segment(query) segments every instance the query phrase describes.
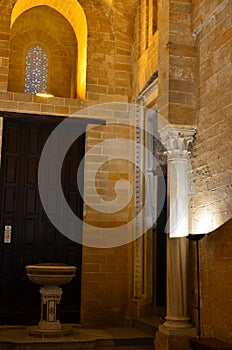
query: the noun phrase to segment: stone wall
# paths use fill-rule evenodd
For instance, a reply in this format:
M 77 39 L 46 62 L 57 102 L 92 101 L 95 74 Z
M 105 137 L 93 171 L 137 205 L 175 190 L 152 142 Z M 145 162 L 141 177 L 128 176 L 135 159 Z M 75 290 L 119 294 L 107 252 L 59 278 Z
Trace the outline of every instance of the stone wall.
M 195 87 L 196 105 L 196 117 L 197 133 L 192 161 L 193 173 L 193 194 L 191 202 L 191 231 L 197 233 L 205 233 L 212 232 L 199 242 L 200 252 L 201 298 L 201 323 L 202 337 L 214 337 L 231 341 L 232 337 L 231 320 L 232 307 L 231 292 L 232 281 L 231 276 L 231 227 L 232 206 L 231 201 L 231 185 L 232 181 L 231 172 L 232 165 L 230 156 L 232 123 L 231 122 L 231 107 L 232 93 L 230 88 L 232 75 L 231 70 L 232 65 L 231 56 L 232 40 L 231 31 L 232 27 L 231 23 L 232 5 L 230 1 L 192 1 L 192 29 L 196 53 Z M 195 288 L 192 287 L 191 299 L 193 321 L 197 324 L 196 258 L 195 247 L 193 243 L 191 253 L 191 263 L 196 269 L 191 271 L 195 277 Z
M 125 321 L 125 315 L 127 311 L 127 307 L 129 298 L 129 293 L 130 277 L 129 273 L 130 251 L 131 249 L 129 244 L 124 246 L 104 249 L 99 248 L 83 247 L 82 290 L 81 315 L 81 321 L 83 325 L 106 326 L 123 326 Z
M 218 229 L 206 236 L 199 242 L 200 272 L 201 305 L 201 333 L 203 337 L 213 337 L 232 342 L 232 273 L 232 257 L 231 253 L 232 249 L 232 222 L 231 220 Z
M 152 7 L 149 1 L 144 1 L 138 2 L 135 24 L 133 52 L 132 59 L 133 57 L 133 98 L 135 98 L 150 78 L 154 72 L 158 71 L 159 89 L 158 110 L 160 115 L 175 124 L 193 124 L 195 121 L 195 85 L 194 81 L 195 59 L 195 52 L 191 24 L 191 4 L 190 0 L 180 1 L 158 0 Z
M 139 93 L 144 87 L 147 82 L 154 73 L 158 71 L 158 42 L 157 19 L 158 9 L 153 7 L 153 2 L 157 5 L 157 1 L 147 1 L 137 1 L 137 5 L 136 9 L 134 31 L 134 38 L 132 56 L 133 65 L 132 66 L 132 100 L 134 101 Z
M 194 80 L 195 60 L 193 40 L 191 30 L 191 0 L 178 1 L 160 0 L 158 3 L 158 31 L 159 35 L 158 44 L 159 87 L 159 99 L 158 104 L 159 114 L 174 124 L 188 124 L 190 125 L 195 123 L 195 103 L 194 92 L 195 84 Z
M 131 245 L 119 238 L 128 237 L 131 241 L 132 226 L 127 229 L 126 225 L 134 216 L 134 200 L 132 192 L 134 184 L 133 173 L 134 175 L 133 149 L 134 127 L 129 125 L 133 123 L 134 113 L 134 108 L 130 109 L 127 104 L 106 104 L 101 106 L 90 107 L 86 112 L 89 116 L 94 115 L 106 120 L 106 125 L 89 127 L 86 137 L 85 173 L 84 206 L 83 246 L 82 320 L 83 324 L 114 325 L 123 325 L 128 304 L 131 279 L 130 271 L 131 255 Z M 128 145 L 120 144 L 119 140 L 125 141 Z M 77 115 L 81 116 L 85 111 L 80 111 Z M 122 233 L 117 230 L 123 228 Z
M 212 231 L 230 219 L 232 215 L 231 194 L 232 196 L 231 184 L 232 180 L 231 173 L 232 164 L 230 154 L 232 145 L 231 134 L 232 128 L 231 117 L 232 109 L 231 105 L 232 95 L 231 85 L 232 71 L 231 51 L 232 45 L 231 26 L 232 6 L 231 1 L 203 1 L 199 4 L 198 0 L 193 2 L 193 33 L 195 38 L 196 54 L 196 111 L 197 135 L 195 144 L 194 157 L 192 162 L 193 170 L 193 192 L 192 211 L 193 223 L 192 232 L 206 233 Z

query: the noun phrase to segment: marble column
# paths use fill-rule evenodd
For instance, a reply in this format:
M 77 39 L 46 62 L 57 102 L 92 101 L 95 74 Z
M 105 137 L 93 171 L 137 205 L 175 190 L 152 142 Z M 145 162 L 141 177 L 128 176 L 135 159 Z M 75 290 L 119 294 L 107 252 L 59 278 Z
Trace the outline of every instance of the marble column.
M 169 125 L 160 131 L 163 144 L 167 147 L 167 179 L 168 219 L 166 230 L 168 235 L 167 240 L 167 284 L 166 319 L 164 324 L 159 328 L 159 332 L 168 335 L 179 335 L 187 336 L 187 332 L 191 337 L 194 333 L 189 331 L 192 327 L 189 315 L 188 288 L 188 241 L 185 236 L 188 236 L 188 215 L 189 179 L 190 160 L 189 159 L 189 147 L 192 143 L 196 129 L 191 126 Z M 163 349 L 166 349 L 163 343 Z

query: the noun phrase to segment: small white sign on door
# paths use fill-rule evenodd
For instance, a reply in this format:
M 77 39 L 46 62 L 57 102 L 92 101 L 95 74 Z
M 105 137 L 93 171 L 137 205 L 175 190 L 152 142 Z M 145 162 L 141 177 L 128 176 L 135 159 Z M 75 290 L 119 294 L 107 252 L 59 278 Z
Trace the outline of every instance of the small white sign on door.
M 11 242 L 12 226 L 5 226 L 4 235 L 4 243 L 11 243 Z

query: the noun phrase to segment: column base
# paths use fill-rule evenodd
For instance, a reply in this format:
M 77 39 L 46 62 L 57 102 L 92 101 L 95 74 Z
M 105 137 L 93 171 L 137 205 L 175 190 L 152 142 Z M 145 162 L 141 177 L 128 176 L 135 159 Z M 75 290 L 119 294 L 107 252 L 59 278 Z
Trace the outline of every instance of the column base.
M 162 326 L 166 327 L 165 328 L 173 330 L 186 329 L 192 328 L 192 323 L 190 322 L 190 318 L 174 318 L 166 317 L 165 320 L 164 324 Z
M 160 326 L 155 338 L 155 349 L 158 350 L 190 350 L 190 344 L 189 339 L 197 336 L 197 329 L 192 327 L 185 328 L 181 328 L 167 327 L 165 324 Z
M 39 322 L 39 328 L 44 331 L 48 330 L 49 331 L 61 330 L 62 326 L 60 323 L 60 321 L 58 320 L 52 322 L 48 322 L 44 320 L 43 320 Z

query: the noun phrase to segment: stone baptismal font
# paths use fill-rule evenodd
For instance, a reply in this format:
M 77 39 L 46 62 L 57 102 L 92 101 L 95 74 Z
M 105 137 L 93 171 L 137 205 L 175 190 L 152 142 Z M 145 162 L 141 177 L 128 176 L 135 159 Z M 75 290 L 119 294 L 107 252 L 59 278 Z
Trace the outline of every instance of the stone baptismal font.
M 63 292 L 59 286 L 65 284 L 69 283 L 74 277 L 76 272 L 76 267 L 63 264 L 55 263 L 45 263 L 41 264 L 30 265 L 26 266 L 27 275 L 30 281 L 43 286 L 40 288 L 41 300 L 41 317 L 38 326 L 33 326 L 29 328 L 29 335 L 35 335 L 44 337 L 49 336 L 60 336 L 73 334 L 71 326 L 61 325 L 59 318 L 59 313 L 61 297 Z

